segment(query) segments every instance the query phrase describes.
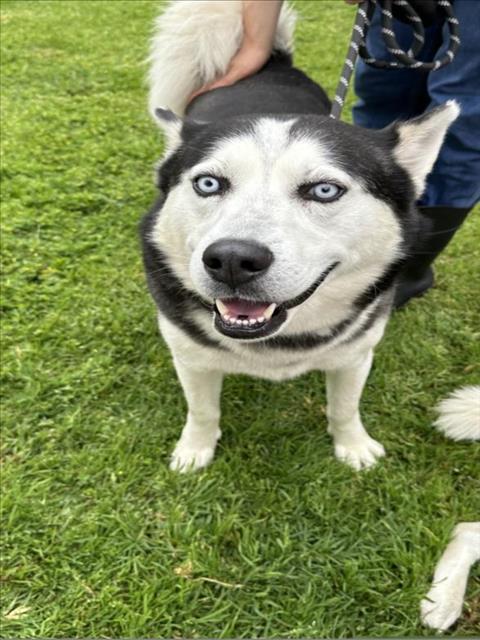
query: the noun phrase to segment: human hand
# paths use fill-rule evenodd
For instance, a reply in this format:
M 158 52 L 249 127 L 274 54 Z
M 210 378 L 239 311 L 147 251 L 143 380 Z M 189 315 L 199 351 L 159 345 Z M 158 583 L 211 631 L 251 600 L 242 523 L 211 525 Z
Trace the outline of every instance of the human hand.
M 243 0 L 242 11 L 244 30 L 244 36 L 241 46 L 230 62 L 226 72 L 223 76 L 201 87 L 190 96 L 189 101 L 202 94 L 213 89 L 231 85 L 238 81 L 255 73 L 264 66 L 271 54 L 279 15 L 281 10 L 282 0 Z
M 270 48 L 266 49 L 251 42 L 244 41 L 241 47 L 237 53 L 232 59 L 224 76 L 214 81 L 203 86 L 192 94 L 189 100 L 191 101 L 196 97 L 208 91 L 222 87 L 229 86 L 240 80 L 253 74 L 263 67 L 269 58 L 271 53 Z

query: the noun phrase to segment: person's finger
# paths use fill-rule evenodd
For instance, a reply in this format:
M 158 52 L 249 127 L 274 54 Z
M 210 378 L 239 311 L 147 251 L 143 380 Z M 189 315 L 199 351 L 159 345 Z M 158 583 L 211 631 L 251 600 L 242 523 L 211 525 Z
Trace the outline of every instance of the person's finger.
M 228 70 L 225 75 L 201 87 L 191 94 L 189 101 L 207 91 L 231 85 L 257 72 L 265 63 L 270 55 L 270 51 L 255 50 L 250 46 L 244 46 L 232 60 Z
M 210 90 L 226 86 L 229 86 L 250 75 L 256 71 L 257 69 L 235 67 L 228 71 L 226 75 L 208 84 L 208 90 Z
M 219 79 L 205 85 L 200 88 L 196 91 L 191 94 L 189 101 L 206 92 L 220 87 L 229 86 L 235 83 L 239 79 L 234 75 L 236 74 L 228 73 L 226 75 Z
M 189 98 L 188 99 L 187 104 L 188 104 L 194 99 L 200 95 L 210 90 L 209 85 L 205 85 L 200 88 L 191 94 Z

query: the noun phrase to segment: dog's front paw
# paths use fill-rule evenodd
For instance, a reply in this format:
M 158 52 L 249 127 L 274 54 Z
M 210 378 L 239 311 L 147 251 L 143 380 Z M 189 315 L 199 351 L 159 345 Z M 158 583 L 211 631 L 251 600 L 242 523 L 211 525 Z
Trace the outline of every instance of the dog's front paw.
M 186 444 L 179 442 L 176 447 L 172 455 L 170 466 L 170 469 L 176 471 L 183 473 L 200 469 L 206 467 L 212 460 L 214 456 L 215 447 L 208 447 L 196 448 Z
M 206 467 L 213 459 L 217 441 L 221 434 L 219 430 L 211 442 L 207 441 L 204 437 L 196 441 L 194 438 L 180 438 L 173 452 L 169 469 L 183 473 L 200 469 Z
M 377 459 L 385 455 L 385 449 L 381 444 L 372 438 L 366 432 L 360 436 L 352 437 L 350 441 L 343 438 L 335 438 L 335 456 L 340 460 L 344 462 L 356 470 L 361 470 L 371 467 L 376 464 Z
M 456 589 L 449 589 L 448 579 L 444 584 L 432 587 L 428 594 L 421 602 L 421 618 L 423 624 L 433 629 L 440 631 L 444 631 L 454 624 L 461 614 L 463 603 L 462 592 L 460 589 L 460 598 Z

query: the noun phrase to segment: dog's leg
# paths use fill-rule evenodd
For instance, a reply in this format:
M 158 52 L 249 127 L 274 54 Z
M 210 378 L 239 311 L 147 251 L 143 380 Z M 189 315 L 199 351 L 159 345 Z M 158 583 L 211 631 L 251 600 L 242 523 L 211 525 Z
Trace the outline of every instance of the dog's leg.
M 362 424 L 359 412 L 359 401 L 372 364 L 373 352 L 369 350 L 356 366 L 330 371 L 326 373 L 328 407 L 327 412 L 329 426 L 328 431 L 333 436 L 336 457 L 358 470 L 369 467 L 375 464 L 377 458 L 385 454 L 383 446 L 369 436 Z
M 468 523 L 461 523 L 455 527 L 454 534 L 439 562 L 436 567 L 431 589 L 421 603 L 421 615 L 423 624 L 436 630 L 445 631 L 456 621 L 461 614 L 468 576 L 471 565 L 480 559 L 480 522 L 472 522 Z
M 216 444 L 221 435 L 219 426 L 220 414 L 220 397 L 222 385 L 223 374 L 216 371 L 200 371 L 194 370 L 175 360 L 176 371 L 184 391 L 188 407 L 187 421 L 173 453 L 170 468 L 177 471 L 185 472 L 202 468 L 208 465 L 213 458 Z

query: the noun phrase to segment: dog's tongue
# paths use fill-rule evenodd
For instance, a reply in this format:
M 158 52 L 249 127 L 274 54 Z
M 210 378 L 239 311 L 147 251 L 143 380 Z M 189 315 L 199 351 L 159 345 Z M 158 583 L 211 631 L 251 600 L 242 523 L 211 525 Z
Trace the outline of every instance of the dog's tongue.
M 232 318 L 244 318 L 254 320 L 268 316 L 268 311 L 274 312 L 271 308 L 276 306 L 269 303 L 261 303 L 238 299 L 222 300 L 218 299 L 216 303 L 219 310 L 222 316 L 226 316 Z
M 227 309 L 228 315 L 236 317 L 241 316 L 247 316 L 251 318 L 257 318 L 262 317 L 269 305 L 268 303 L 258 303 L 240 299 L 236 300 L 231 300 L 227 301 L 221 300 Z

